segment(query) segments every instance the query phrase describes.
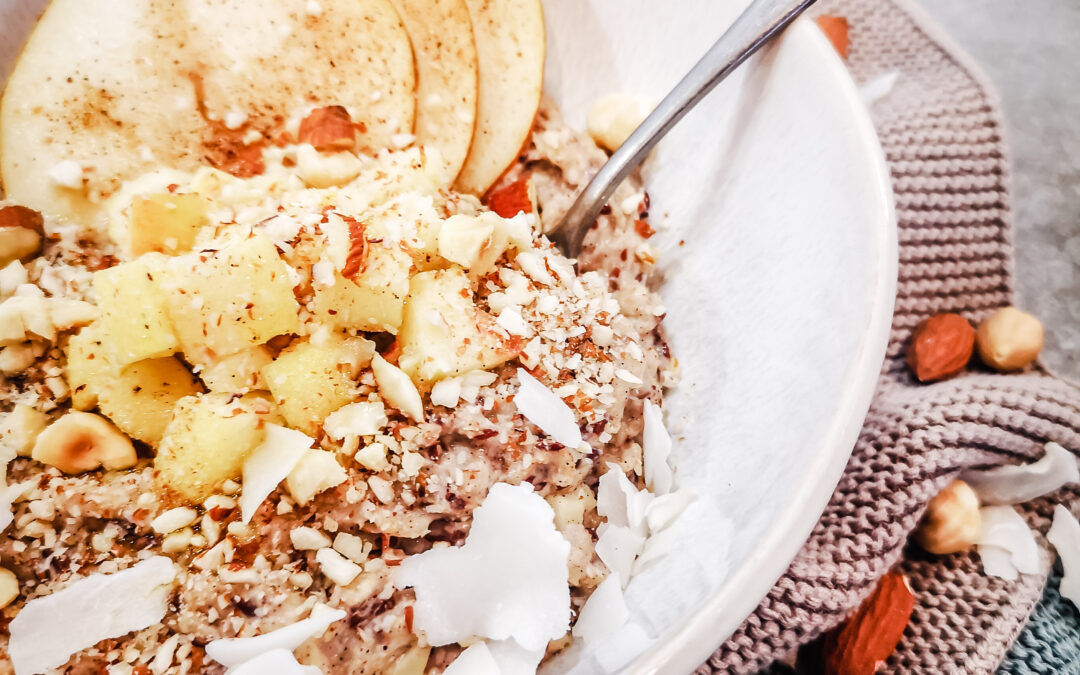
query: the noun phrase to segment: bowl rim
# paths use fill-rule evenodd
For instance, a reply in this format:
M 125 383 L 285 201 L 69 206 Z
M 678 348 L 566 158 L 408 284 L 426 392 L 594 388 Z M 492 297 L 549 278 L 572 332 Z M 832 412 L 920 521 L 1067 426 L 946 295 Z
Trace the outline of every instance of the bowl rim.
M 851 112 L 850 131 L 864 151 L 867 168 L 872 170 L 867 198 L 877 202 L 881 216 L 874 223 L 877 263 L 869 319 L 845 377 L 844 394 L 811 466 L 817 480 L 802 483 L 755 549 L 704 604 L 685 619 L 672 636 L 653 645 L 623 670 L 626 675 L 646 675 L 694 671 L 743 623 L 786 570 L 820 518 L 837 485 L 853 449 L 873 397 L 889 341 L 897 285 L 898 263 L 897 225 L 890 170 L 868 110 L 849 71 L 831 43 L 810 19 L 802 18 L 789 28 L 783 39 L 794 44 L 819 66 L 824 77 L 830 81 L 835 95 L 843 98 Z

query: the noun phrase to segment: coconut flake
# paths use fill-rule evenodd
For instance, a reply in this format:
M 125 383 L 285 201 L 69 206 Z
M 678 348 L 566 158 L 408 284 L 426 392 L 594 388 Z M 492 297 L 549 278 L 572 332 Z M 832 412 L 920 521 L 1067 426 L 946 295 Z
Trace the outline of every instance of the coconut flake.
M 668 530 L 650 534 L 633 563 L 631 575 L 635 577 L 657 561 L 675 549 L 678 544 L 679 534 L 674 530 Z
M 629 612 L 622 591 L 622 585 L 617 573 L 611 572 L 606 579 L 597 586 L 583 606 L 573 629 L 573 636 L 589 643 L 593 642 L 612 634 L 625 624 L 629 617 Z
M 169 592 L 177 572 L 171 560 L 163 556 L 154 556 L 125 570 L 111 574 L 98 573 L 82 578 L 56 593 L 30 600 L 10 623 L 9 655 L 16 674 L 27 675 L 61 667 L 73 655 L 106 639 L 115 638 L 160 622 L 166 614 Z
M 489 652 L 497 666 L 501 675 L 535 675 L 539 664 L 546 652 L 546 647 L 532 650 L 525 649 L 511 639 L 506 640 L 490 641 L 485 642 Z
M 543 649 L 549 641 L 563 636 L 570 625 L 570 604 L 567 562 L 570 546 L 554 526 L 554 514 L 549 504 L 534 492 L 528 483 L 516 486 L 498 482 L 492 487 L 483 503 L 474 513 L 473 524 L 464 545 L 458 548 L 437 548 L 406 558 L 395 573 L 398 587 L 413 587 L 415 594 L 414 627 L 425 634 L 429 644 L 439 646 L 481 637 L 497 640 L 513 639 L 526 650 Z
M 206 645 L 206 654 L 228 668 L 238 667 L 275 650 L 283 650 L 290 653 L 307 640 L 320 634 L 333 623 L 346 617 L 346 612 L 342 610 L 332 610 L 319 613 L 313 612 L 308 618 L 263 635 L 247 638 L 231 638 L 214 640 Z
M 444 675 L 503 675 L 484 641 L 472 645 L 459 654 L 455 660 L 445 669 Z
M 1055 548 L 1061 559 L 1064 572 L 1060 584 L 1060 594 L 1072 602 L 1076 607 L 1080 607 L 1080 523 L 1065 506 L 1059 504 L 1054 507 L 1053 523 L 1047 534 L 1047 539 Z
M 284 649 L 273 649 L 226 671 L 226 675 L 322 675 L 322 671 L 318 667 L 303 665 L 298 662 L 291 651 Z
M 674 492 L 658 497 L 648 504 L 646 511 L 646 521 L 650 533 L 655 534 L 665 531 L 696 497 L 694 493 L 687 489 L 681 489 Z
M 627 583 L 631 576 L 635 559 L 642 550 L 646 540 L 645 535 L 630 528 L 608 523 L 601 524 L 597 529 L 598 539 L 595 545 L 595 550 L 598 556 L 605 565 L 622 580 Z
M 616 673 L 656 640 L 650 638 L 642 626 L 633 622 L 627 622 L 619 630 L 590 646 L 590 651 L 605 673 Z
M 315 443 L 314 439 L 298 431 L 273 424 L 267 424 L 264 440 L 245 461 L 242 470 L 242 492 L 239 500 L 243 523 L 248 523 L 264 500 L 268 497 L 295 467 L 308 449 Z
M 989 575 L 1009 579 L 1015 579 L 1018 573 L 1029 574 L 1038 572 L 1039 568 L 1038 547 L 1033 534 L 1021 515 L 1011 506 L 989 506 L 979 510 L 982 528 L 978 542 L 978 550 L 983 561 L 984 571 Z M 1007 561 L 1001 556 L 1000 551 L 1008 553 Z
M 530 375 L 525 370 L 518 368 L 517 373 L 520 384 L 519 390 L 514 397 L 514 402 L 521 414 L 556 441 L 569 448 L 577 448 L 583 441 L 573 413 L 569 407 L 550 390 Z
M 655 496 L 646 491 L 637 489 L 629 480 L 618 465 L 608 462 L 608 469 L 599 480 L 597 492 L 597 513 L 606 518 L 609 524 L 630 529 L 643 536 L 647 533 L 645 522 L 648 509 Z
M 673 479 L 673 474 L 668 462 L 672 446 L 672 441 L 664 425 L 662 411 L 651 400 L 645 400 L 643 414 L 644 420 L 643 443 L 643 466 L 646 485 L 657 495 L 667 494 L 671 490 Z
M 1010 581 L 1016 580 L 1019 575 L 1017 570 L 1011 559 L 1011 552 L 997 546 L 981 545 L 978 550 L 984 573 L 988 576 L 1000 578 Z
M 899 72 L 894 70 L 883 74 L 869 81 L 859 89 L 859 94 L 865 105 L 869 106 L 888 95 L 892 91 L 899 76 Z
M 1003 505 L 1024 503 L 1055 491 L 1067 484 L 1080 482 L 1080 469 L 1073 454 L 1058 444 L 1046 443 L 1044 456 L 1034 463 L 1019 465 L 1007 465 L 984 471 L 968 472 L 961 478 L 974 489 L 982 503 L 988 505 Z

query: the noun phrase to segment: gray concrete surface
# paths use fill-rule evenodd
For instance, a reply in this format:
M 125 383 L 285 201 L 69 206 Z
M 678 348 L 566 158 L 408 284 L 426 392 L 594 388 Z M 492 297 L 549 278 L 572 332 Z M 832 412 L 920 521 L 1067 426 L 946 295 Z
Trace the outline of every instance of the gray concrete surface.
M 1044 361 L 1053 371 L 1080 380 L 1080 0 L 922 0 L 923 6 L 981 66 L 996 85 L 1003 102 L 1011 158 L 1016 228 L 1018 304 L 1043 319 L 1047 332 Z

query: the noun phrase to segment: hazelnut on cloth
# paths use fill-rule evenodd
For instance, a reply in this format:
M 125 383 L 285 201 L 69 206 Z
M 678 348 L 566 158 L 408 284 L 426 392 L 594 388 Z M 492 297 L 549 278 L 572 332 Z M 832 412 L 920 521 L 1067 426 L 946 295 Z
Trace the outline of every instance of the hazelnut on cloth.
M 1019 370 L 1030 364 L 1038 355 L 1043 345 L 1044 333 L 1042 323 L 1032 315 L 1010 306 L 1000 309 L 980 324 L 976 334 L 976 342 L 979 355 L 982 361 L 996 370 L 1003 371 Z
M 924 550 L 937 555 L 945 555 L 966 550 L 977 544 L 981 530 L 980 502 L 976 492 L 963 480 L 954 480 L 930 501 L 915 536 L 917 542 Z

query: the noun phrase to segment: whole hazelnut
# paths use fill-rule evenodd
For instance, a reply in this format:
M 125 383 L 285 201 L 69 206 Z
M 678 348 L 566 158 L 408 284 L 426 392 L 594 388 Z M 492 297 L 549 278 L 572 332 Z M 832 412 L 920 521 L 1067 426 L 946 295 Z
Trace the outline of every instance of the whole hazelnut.
M 945 555 L 966 550 L 977 543 L 981 530 L 980 504 L 977 494 L 968 484 L 960 480 L 954 480 L 930 501 L 915 535 L 916 541 L 924 550 L 937 555 Z
M 1043 345 L 1044 333 L 1042 323 L 1035 317 L 1014 307 L 1003 307 L 980 324 L 976 333 L 976 345 L 981 360 L 989 366 L 1000 371 L 1009 371 L 1022 369 L 1031 363 L 1038 355 Z

